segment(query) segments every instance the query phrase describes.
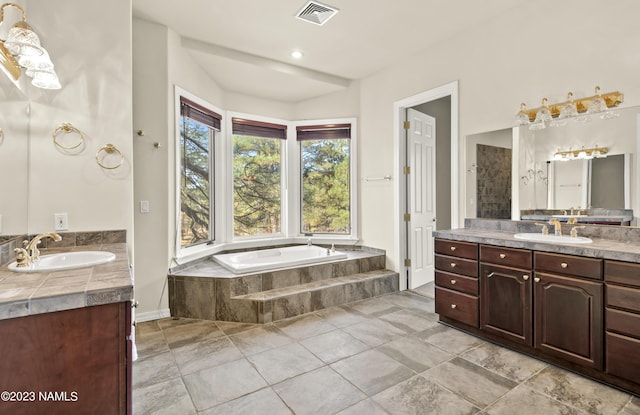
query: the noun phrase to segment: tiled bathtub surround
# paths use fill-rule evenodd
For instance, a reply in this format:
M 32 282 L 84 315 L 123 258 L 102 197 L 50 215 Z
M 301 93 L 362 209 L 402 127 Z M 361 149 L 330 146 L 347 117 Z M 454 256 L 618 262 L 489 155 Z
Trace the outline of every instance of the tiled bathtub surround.
M 170 309 L 172 316 L 252 323 L 267 323 L 337 305 L 344 304 L 393 292 L 398 290 L 398 273 L 385 269 L 385 253 L 378 250 L 351 249 L 347 259 L 334 262 L 239 276 L 233 275 L 208 258 L 174 272 L 168 276 Z
M 41 255 L 69 251 L 98 250 L 113 252 L 117 256 L 114 261 L 106 264 L 83 268 L 45 273 L 18 273 L 7 270 L 6 265 L 0 268 L 0 285 L 2 289 L 0 297 L 0 319 L 4 319 L 36 314 L 131 300 L 133 296 L 133 288 L 125 240 L 126 236 L 125 231 L 107 231 L 101 232 L 64 233 L 62 242 L 50 243 L 41 249 Z

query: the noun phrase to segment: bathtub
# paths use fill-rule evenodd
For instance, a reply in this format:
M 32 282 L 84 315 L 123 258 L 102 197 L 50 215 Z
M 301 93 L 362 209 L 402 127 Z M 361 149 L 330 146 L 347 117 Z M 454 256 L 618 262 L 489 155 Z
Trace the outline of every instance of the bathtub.
M 303 245 L 299 246 L 295 246 L 271 249 L 222 254 L 213 255 L 213 259 L 218 263 L 234 273 L 244 273 L 270 270 L 274 269 L 292 267 L 309 264 L 313 264 L 347 258 L 347 254 L 339 251 L 328 252 L 328 249 L 313 245 Z

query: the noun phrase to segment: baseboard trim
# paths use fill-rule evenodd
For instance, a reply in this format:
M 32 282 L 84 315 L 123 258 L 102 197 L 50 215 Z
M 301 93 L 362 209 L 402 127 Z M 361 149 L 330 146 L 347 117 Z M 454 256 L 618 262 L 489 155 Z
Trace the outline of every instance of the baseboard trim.
M 135 321 L 142 322 L 154 320 L 170 317 L 170 311 L 168 307 L 164 309 L 140 313 L 138 312 L 135 313 Z

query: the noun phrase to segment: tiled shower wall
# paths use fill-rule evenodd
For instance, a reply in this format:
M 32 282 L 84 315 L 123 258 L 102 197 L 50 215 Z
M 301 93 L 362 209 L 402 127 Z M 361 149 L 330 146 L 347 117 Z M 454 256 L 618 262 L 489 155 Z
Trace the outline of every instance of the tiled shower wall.
M 477 154 L 476 158 L 477 172 L 477 218 L 505 219 L 510 219 L 511 215 L 511 184 L 512 150 L 508 148 L 477 144 Z

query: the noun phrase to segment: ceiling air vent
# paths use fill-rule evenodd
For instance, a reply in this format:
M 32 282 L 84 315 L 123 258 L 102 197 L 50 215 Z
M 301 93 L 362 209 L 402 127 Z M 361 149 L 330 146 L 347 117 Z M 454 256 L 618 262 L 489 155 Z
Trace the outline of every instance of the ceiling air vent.
M 318 25 L 322 25 L 325 23 L 338 12 L 338 9 L 313 1 L 309 1 L 300 11 L 296 16 L 296 18 Z

